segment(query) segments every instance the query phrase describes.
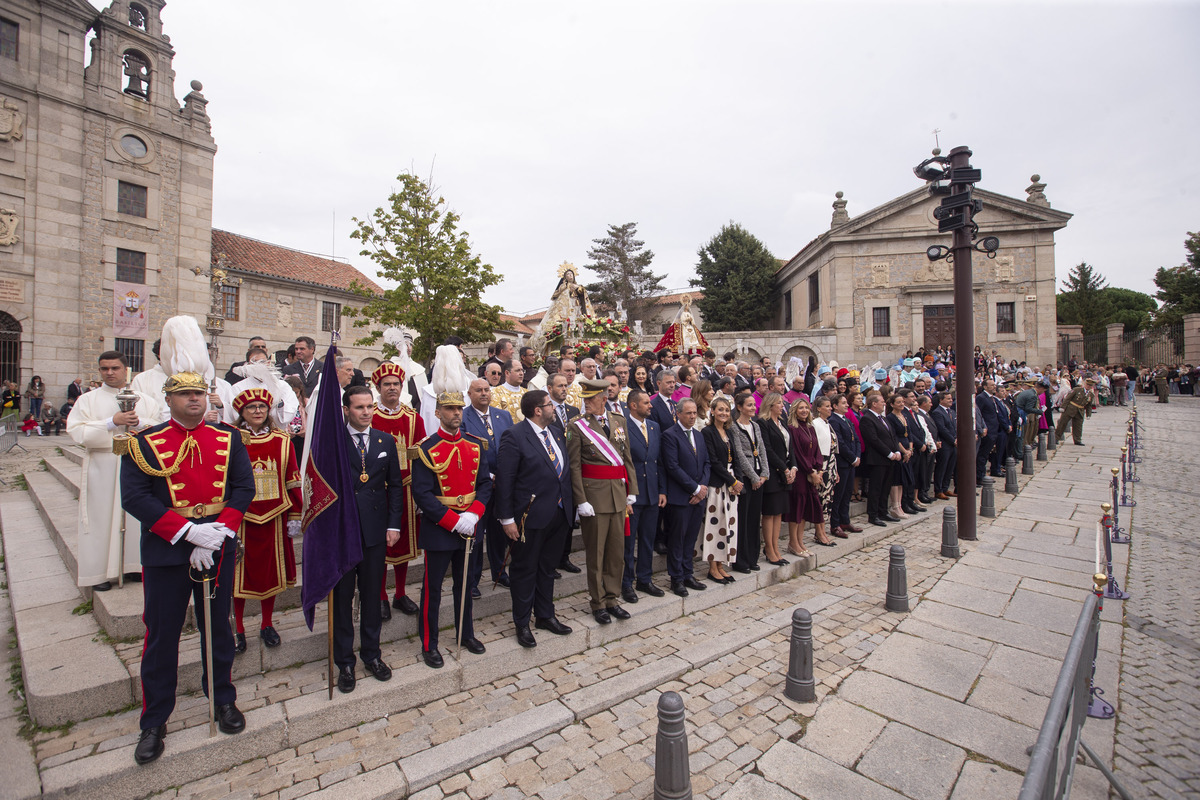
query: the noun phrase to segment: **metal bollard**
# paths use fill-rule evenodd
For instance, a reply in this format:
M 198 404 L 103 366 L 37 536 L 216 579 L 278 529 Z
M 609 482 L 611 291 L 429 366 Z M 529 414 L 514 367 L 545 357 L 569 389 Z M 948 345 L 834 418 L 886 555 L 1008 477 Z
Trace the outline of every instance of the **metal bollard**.
M 885 608 L 890 611 L 905 612 L 910 610 L 907 588 L 907 581 L 905 559 L 905 549 L 900 545 L 892 545 L 890 549 L 888 575 L 888 582 L 885 603 Z
M 1088 681 L 1089 699 L 1087 713 L 1088 718 L 1109 719 L 1115 716 L 1115 708 L 1103 698 L 1104 691 L 1094 685 L 1096 663 L 1098 652 L 1098 635 L 1095 648 L 1092 654 L 1092 668 Z M 1094 592 L 1098 601 L 1097 616 L 1103 609 L 1104 587 L 1107 581 L 1106 576 L 1102 573 L 1097 573 L 1093 576 Z
M 1037 443 L 1036 460 L 1040 462 L 1044 462 L 1048 461 L 1047 448 L 1047 432 L 1039 432 L 1037 439 Z
M 1025 445 L 1024 448 L 1021 475 L 1034 475 L 1033 452 L 1032 445 Z
M 815 683 L 813 671 L 813 654 L 812 621 L 810 612 L 803 608 L 798 608 L 793 612 L 789 664 L 785 685 L 785 696 L 797 702 L 810 702 L 815 700 Z
M 1048 429 L 1047 436 L 1047 448 L 1050 452 L 1056 450 L 1056 430 L 1052 427 Z
M 1109 524 L 1108 512 L 1112 507 L 1106 502 L 1101 504 L 1102 512 L 1103 540 L 1106 565 L 1107 585 L 1103 597 L 1122 601 L 1132 597 L 1120 588 L 1119 583 L 1113 573 L 1111 541 L 1108 528 Z
M 1004 489 L 1005 493 L 1012 495 L 1018 494 L 1019 490 L 1016 468 L 1016 462 L 1011 456 L 1005 460 L 1005 485 Z
M 1116 544 L 1129 544 L 1131 540 L 1128 534 L 1126 534 L 1119 524 L 1119 510 L 1120 504 L 1118 498 L 1118 478 L 1119 468 L 1112 468 L 1111 492 L 1112 496 L 1111 503 L 1111 507 L 1112 525 L 1110 539 L 1111 543 Z
M 684 725 L 685 712 L 682 699 L 678 693 L 669 690 L 661 695 L 658 702 L 658 728 L 656 738 L 654 800 L 688 800 L 692 798 L 687 737 Z
M 981 489 L 979 516 L 992 518 L 996 517 L 994 479 L 989 475 L 985 475 L 980 483 Z
M 948 505 L 943 510 L 941 557 L 958 559 L 961 555 L 958 543 L 956 507 Z

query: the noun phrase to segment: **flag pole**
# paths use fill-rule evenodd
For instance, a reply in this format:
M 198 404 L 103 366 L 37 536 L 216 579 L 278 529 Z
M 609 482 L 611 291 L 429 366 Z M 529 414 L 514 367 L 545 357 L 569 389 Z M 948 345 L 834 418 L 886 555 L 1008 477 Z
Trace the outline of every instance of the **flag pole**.
M 328 650 L 327 684 L 328 696 L 329 701 L 333 699 L 334 676 L 334 625 L 333 602 L 333 591 L 331 590 L 327 598 L 328 616 L 327 634 Z

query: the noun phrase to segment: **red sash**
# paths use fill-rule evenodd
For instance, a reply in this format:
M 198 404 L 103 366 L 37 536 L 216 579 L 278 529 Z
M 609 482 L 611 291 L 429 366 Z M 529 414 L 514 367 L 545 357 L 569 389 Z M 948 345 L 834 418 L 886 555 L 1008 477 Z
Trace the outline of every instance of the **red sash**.
M 621 480 L 628 487 L 628 477 L 624 466 L 581 464 L 581 476 L 586 479 Z M 625 536 L 631 536 L 628 506 L 625 515 Z

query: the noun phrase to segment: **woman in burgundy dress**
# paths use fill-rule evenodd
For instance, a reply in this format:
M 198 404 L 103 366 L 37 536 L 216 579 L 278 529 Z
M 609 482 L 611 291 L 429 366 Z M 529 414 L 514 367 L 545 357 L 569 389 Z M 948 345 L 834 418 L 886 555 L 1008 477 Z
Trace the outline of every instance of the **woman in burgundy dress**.
M 794 554 L 802 557 L 812 554 L 803 546 L 803 534 L 806 521 L 814 523 L 817 543 L 826 546 L 835 545 L 826 535 L 820 492 L 824 465 L 812 419 L 811 409 L 808 402 L 802 398 L 794 403 L 789 413 L 788 425 L 791 441 L 791 447 L 797 466 L 797 476 L 791 487 L 790 501 L 786 516 L 789 523 L 788 550 Z

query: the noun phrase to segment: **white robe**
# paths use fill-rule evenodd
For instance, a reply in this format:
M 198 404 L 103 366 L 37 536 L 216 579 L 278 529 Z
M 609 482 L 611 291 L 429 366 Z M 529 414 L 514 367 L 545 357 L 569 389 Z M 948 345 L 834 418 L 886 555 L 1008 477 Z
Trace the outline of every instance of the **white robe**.
M 122 429 L 110 430 L 108 423 L 119 410 L 116 397 L 120 390 L 104 385 L 79 397 L 67 419 L 66 429 L 71 438 L 87 450 L 82 469 L 79 509 L 79 529 L 76 551 L 79 586 L 92 586 L 108 580 L 116 580 L 121 570 L 120 532 L 123 515 L 120 500 L 120 458 L 112 453 L 113 436 Z M 134 519 L 126 527 L 123 572 L 140 572 L 140 527 Z M 141 425 L 154 424 L 157 405 L 153 397 L 141 394 L 135 409 Z
M 232 399 L 237 397 L 243 391 L 254 388 L 262 388 L 268 390 L 272 395 L 275 401 L 271 409 L 271 415 L 278 427 L 285 428 L 289 425 L 299 410 L 299 400 L 291 386 L 281 381 L 274 385 L 270 385 L 256 378 L 245 378 L 230 387 L 230 400 L 225 404 L 223 421 L 230 425 L 235 425 L 239 413 L 234 409 Z
M 153 416 L 140 418 L 144 426 L 170 421 L 170 413 L 163 388 L 168 377 L 160 364 L 138 374 L 131 380 L 130 389 L 143 394 L 155 402 L 155 412 Z M 221 378 L 216 378 L 217 393 L 226 409 L 232 409 L 232 401 L 235 395 L 230 384 Z

